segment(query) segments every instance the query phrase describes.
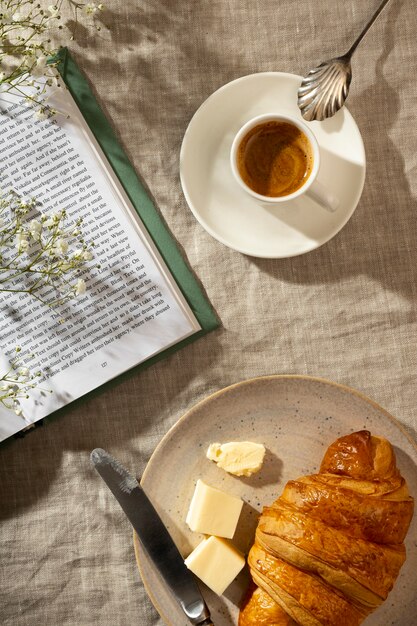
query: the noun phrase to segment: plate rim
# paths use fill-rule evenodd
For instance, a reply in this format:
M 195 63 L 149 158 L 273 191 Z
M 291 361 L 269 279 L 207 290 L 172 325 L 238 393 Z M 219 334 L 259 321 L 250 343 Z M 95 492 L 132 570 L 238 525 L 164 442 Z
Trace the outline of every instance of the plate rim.
M 402 433 L 408 440 L 417 453 L 417 442 L 407 431 L 401 422 L 374 400 L 365 394 L 347 385 L 330 380 L 325 378 L 312 375 L 282 374 L 272 374 L 249 378 L 232 384 L 213 392 L 199 401 L 191 407 L 183 414 L 177 420 L 165 434 L 155 448 L 151 455 L 140 480 L 140 485 L 150 470 L 151 461 L 166 441 L 189 416 L 196 410 L 211 400 L 222 395 L 227 392 L 238 387 L 245 386 L 257 381 L 272 380 L 305 380 L 311 382 L 313 381 L 335 387 L 360 398 L 383 413 L 386 417 L 398 427 Z M 139 538 L 133 529 L 133 541 L 136 564 L 145 590 L 154 607 L 167 626 L 176 626 L 169 619 L 164 612 L 143 575 L 143 569 L 140 556 L 139 543 Z
M 261 252 L 254 253 L 243 247 L 233 245 L 212 229 L 203 218 L 192 202 L 184 181 L 183 170 L 182 165 L 187 141 L 191 126 L 195 120 L 208 105 L 210 101 L 220 93 L 234 85 L 254 77 L 280 77 L 290 79 L 298 78 L 301 81 L 303 77 L 297 74 L 287 72 L 273 71 L 267 71 L 263 72 L 257 72 L 236 78 L 221 86 L 208 96 L 196 110 L 189 121 L 182 140 L 179 157 L 179 174 L 182 191 L 188 207 L 195 218 L 205 231 L 216 240 L 230 249 L 254 258 L 280 259 L 297 257 L 314 251 L 326 244 L 340 232 L 351 218 L 353 214 L 356 210 L 362 195 L 366 178 L 367 168 L 366 152 L 362 135 L 358 125 L 355 119 L 346 106 L 344 106 L 346 113 L 351 119 L 356 126 L 361 144 L 362 157 L 364 162 L 361 180 L 353 207 L 340 224 L 335 232 L 322 242 L 311 247 L 301 252 L 296 252 L 288 254 L 264 254 Z

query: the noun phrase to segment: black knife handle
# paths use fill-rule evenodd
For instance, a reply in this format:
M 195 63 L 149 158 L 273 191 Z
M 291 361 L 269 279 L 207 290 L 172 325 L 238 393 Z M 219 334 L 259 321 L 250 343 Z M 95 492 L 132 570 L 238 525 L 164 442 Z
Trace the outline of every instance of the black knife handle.
M 198 623 L 196 626 L 214 626 L 210 618 L 208 618 L 203 621 Z

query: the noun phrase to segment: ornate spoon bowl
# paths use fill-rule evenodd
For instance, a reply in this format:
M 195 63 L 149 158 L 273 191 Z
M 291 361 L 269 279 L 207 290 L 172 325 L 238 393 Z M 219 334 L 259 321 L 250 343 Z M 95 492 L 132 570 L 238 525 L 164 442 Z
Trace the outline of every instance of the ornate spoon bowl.
M 352 76 L 351 59 L 355 50 L 383 9 L 390 0 L 383 0 L 347 53 L 341 56 L 325 61 L 313 69 L 309 71 L 308 75 L 304 78 L 298 91 L 298 105 L 305 120 L 310 121 L 316 120 L 321 121 L 332 116 L 343 106 L 348 95 Z

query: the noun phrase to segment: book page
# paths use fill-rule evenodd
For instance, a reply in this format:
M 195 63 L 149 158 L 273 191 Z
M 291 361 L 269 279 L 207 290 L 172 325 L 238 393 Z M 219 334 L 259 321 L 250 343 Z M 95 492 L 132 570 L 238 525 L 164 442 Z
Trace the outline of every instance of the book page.
M 41 371 L 40 385 L 46 392 L 32 391 L 29 399 L 21 402 L 25 418 L 5 409 L 0 409 L 0 440 L 7 437 L 102 384 L 199 330 L 199 325 L 165 265 L 68 91 L 59 89 L 57 100 L 51 102 L 60 112 L 51 119 L 37 119 L 31 106 L 20 96 L 7 95 L 0 103 L 0 186 L 3 191 L 13 188 L 24 198 L 34 197 L 42 203 L 42 212 L 67 210 L 69 224 L 83 217 L 82 232 L 86 242 L 94 241 L 94 258 L 80 274 L 87 284 L 86 294 L 57 307 L 50 308 L 26 293 L 0 293 L 0 366 L 4 368 L 19 345 L 21 361 L 32 371 Z

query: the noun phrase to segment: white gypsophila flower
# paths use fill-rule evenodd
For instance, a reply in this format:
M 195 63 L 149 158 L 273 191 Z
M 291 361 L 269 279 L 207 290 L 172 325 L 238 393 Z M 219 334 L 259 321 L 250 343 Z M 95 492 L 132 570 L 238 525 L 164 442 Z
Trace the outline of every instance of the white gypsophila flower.
M 48 7 L 48 12 L 49 12 L 51 17 L 54 18 L 58 17 L 59 13 L 59 9 L 58 9 L 57 5 L 51 5 L 49 6 Z
M 47 66 L 47 57 L 43 55 L 39 57 L 38 58 L 34 65 L 31 69 L 31 75 L 35 77 L 38 77 L 43 75 Z
M 13 22 L 17 22 L 21 21 L 22 17 L 20 13 L 19 12 L 15 12 L 12 16 L 12 20 Z
M 93 259 L 93 255 L 90 250 L 85 250 L 82 254 L 82 256 L 83 260 L 88 261 L 92 260 Z
M 68 242 L 64 239 L 61 238 L 56 241 L 54 248 L 55 253 L 58 255 L 64 255 L 67 253 L 68 249 Z
M 98 12 L 103 10 L 105 6 L 101 3 L 97 5 L 97 4 L 93 2 L 94 3 L 87 3 L 84 7 L 84 11 L 85 11 L 87 15 L 94 15 Z
M 57 224 L 60 220 L 62 216 L 62 212 L 57 212 L 53 213 L 46 219 L 43 222 L 46 227 L 51 228 Z
M 42 229 L 42 225 L 38 220 L 34 219 L 30 222 L 29 226 L 29 230 L 30 234 L 34 240 L 38 241 L 40 238 Z
M 6 78 L 6 74 L 4 72 L 0 72 L 0 82 L 1 82 Z
M 43 120 L 47 118 L 46 113 L 44 109 L 40 108 L 34 114 L 35 118 L 38 120 Z
M 84 280 L 84 279 L 79 278 L 81 279 L 78 279 L 75 288 L 75 294 L 76 296 L 85 294 L 86 290 L 86 284 Z
M 29 246 L 29 242 L 27 238 L 27 234 L 23 232 L 18 232 L 16 236 L 16 247 L 19 253 L 20 252 L 26 252 Z
M 45 68 L 47 65 L 48 58 L 46 55 L 42 54 L 41 54 L 37 57 L 36 61 L 36 65 L 41 68 Z

